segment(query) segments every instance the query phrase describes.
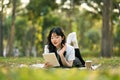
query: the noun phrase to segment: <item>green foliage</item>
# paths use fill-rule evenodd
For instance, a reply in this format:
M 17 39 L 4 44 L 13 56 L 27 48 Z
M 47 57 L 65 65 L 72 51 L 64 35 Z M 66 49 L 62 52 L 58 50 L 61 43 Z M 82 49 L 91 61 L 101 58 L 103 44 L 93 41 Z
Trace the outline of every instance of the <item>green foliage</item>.
M 120 23 L 117 24 L 116 33 L 114 35 L 114 46 L 113 51 L 114 49 L 114 55 L 120 56 L 119 51 L 120 53 Z
M 5 19 L 4 20 L 3 25 L 4 29 L 3 27 L 4 38 L 7 39 L 8 38 L 11 27 L 11 19 L 12 21 L 11 16 L 10 16 Z
M 90 30 L 85 33 L 85 37 L 87 42 L 86 43 L 90 45 L 87 45 L 89 49 L 93 51 L 98 51 L 100 48 L 100 46 L 98 46 L 100 43 L 100 34 L 97 32 L 99 31 L 93 30 L 92 29 Z M 91 52 L 92 51 L 90 51 L 90 52 Z
M 115 37 L 116 43 L 118 43 L 119 46 L 120 42 L 120 27 L 118 26 Z
M 15 17 L 17 18 L 16 21 L 16 28 L 15 26 L 16 30 L 16 33 L 15 31 L 16 34 L 14 35 L 16 35 L 15 39 L 16 37 L 16 40 L 21 40 L 22 38 L 20 37 L 25 37 L 25 36 L 27 32 L 28 27 L 26 27 L 27 25 L 27 19 L 24 17 L 25 18 L 21 17 Z
M 59 25 L 59 20 L 60 16 L 59 18 L 57 14 L 57 17 L 55 14 L 54 16 L 54 12 L 53 14 L 49 14 L 45 16 L 44 17 L 43 27 L 46 29 L 50 27 L 56 26 Z
M 85 50 L 81 50 L 81 55 L 85 57 L 96 57 L 100 56 L 100 52 L 99 54 L 100 50 L 94 49 L 96 50 L 90 49 L 92 50 L 86 49 Z
M 54 2 L 56 1 L 54 0 L 50 1 L 52 0 L 46 0 L 48 1 L 44 0 L 30 0 L 30 2 L 27 7 L 28 11 L 29 11 L 28 14 L 32 15 L 28 17 L 31 17 L 31 19 L 34 19 L 42 15 L 44 15 L 48 14 L 51 9 L 55 9 L 57 6 Z
M 84 35 L 90 40 L 89 43 L 96 44 L 98 41 L 99 43 L 100 37 L 100 36 L 98 32 L 99 31 L 92 30 L 90 30 Z

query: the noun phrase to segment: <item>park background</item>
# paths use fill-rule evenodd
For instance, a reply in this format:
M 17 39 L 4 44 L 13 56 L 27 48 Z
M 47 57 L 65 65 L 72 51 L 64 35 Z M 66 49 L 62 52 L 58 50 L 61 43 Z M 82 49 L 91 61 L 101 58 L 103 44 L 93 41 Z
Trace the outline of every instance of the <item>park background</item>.
M 30 64 L 43 62 L 42 55 L 44 49 L 44 45 L 47 44 L 47 36 L 51 28 L 56 27 L 60 27 L 64 29 L 66 37 L 70 32 L 76 32 L 79 45 L 81 53 L 85 60 L 90 59 L 91 59 L 97 64 L 102 63 L 104 64 L 101 68 L 100 70 L 106 69 L 106 67 L 110 66 L 110 71 L 93 72 L 94 77 L 98 78 L 99 73 L 104 75 L 105 79 L 108 80 L 109 78 L 118 80 L 120 77 L 118 77 L 119 73 L 120 72 L 113 72 L 115 71 L 119 71 L 120 59 L 119 61 L 120 51 L 120 1 L 118 0 L 0 0 L 0 54 L 1 58 L 0 62 L 1 76 L 5 74 L 6 75 L 13 79 L 17 80 L 15 76 L 15 72 L 17 77 L 19 76 L 18 80 L 22 78 L 24 71 L 23 73 L 21 69 L 15 69 L 11 70 L 11 67 L 7 67 L 14 64 L 14 67 L 19 64 L 26 64 L 27 66 Z M 30 75 L 36 75 L 35 71 L 34 70 L 30 70 L 27 68 L 22 70 L 27 72 L 25 77 L 28 77 L 27 73 L 32 72 L 34 73 Z M 78 73 L 77 70 L 72 70 L 68 73 L 74 72 L 75 74 Z M 58 73 L 53 70 L 52 69 L 52 74 L 51 76 L 56 74 Z M 56 75 L 60 78 L 61 80 L 60 75 L 65 72 L 62 69 L 61 74 Z M 82 72 L 84 77 L 88 73 L 85 71 L 86 72 Z M 46 73 L 44 71 L 40 71 L 40 74 L 44 74 Z M 7 78 L 3 76 L 3 80 Z M 70 77 L 70 74 L 66 75 Z M 78 79 L 81 76 L 77 76 Z M 68 77 L 64 78 L 68 80 Z M 99 80 L 103 79 L 101 78 L 101 76 Z M 70 78 L 72 79 L 70 80 L 74 79 L 76 78 Z M 24 76 L 23 79 L 25 79 Z M 39 76 L 38 79 L 40 79 Z M 114 68 L 116 69 L 111 69 Z M 90 73 L 92 72 L 87 72 Z M 8 75 L 11 74 L 13 75 Z M 18 75 L 20 74 L 21 76 Z M 98 74 L 97 76 L 95 75 Z
M 27 1 L 21 0 L 1 0 L 0 5 L 1 3 L 0 18 L 0 53 L 2 57 L 3 55 L 2 53 L 7 54 L 3 56 L 13 56 L 13 52 L 15 48 L 19 49 L 20 54 L 18 55 L 21 56 L 35 56 L 33 57 L 39 56 L 43 53 L 43 49 L 45 44 L 47 44 L 47 36 L 51 28 L 56 27 L 60 27 L 64 29 L 66 36 L 71 32 L 75 31 L 77 34 L 78 41 L 81 52 L 84 56 L 103 56 L 108 57 L 115 56 L 119 56 L 120 46 L 120 27 L 119 29 L 120 23 L 120 14 L 119 16 L 120 10 L 120 5 L 119 0 L 110 0 L 107 2 L 106 0 L 100 1 L 102 0 L 44 0 L 25 0 Z

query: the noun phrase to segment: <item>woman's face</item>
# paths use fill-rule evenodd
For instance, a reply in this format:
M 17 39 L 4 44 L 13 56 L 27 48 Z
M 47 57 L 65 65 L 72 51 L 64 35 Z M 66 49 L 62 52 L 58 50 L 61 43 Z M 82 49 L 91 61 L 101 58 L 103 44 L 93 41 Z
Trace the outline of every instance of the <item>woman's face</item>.
M 55 33 L 52 33 L 51 37 L 51 41 L 52 43 L 57 49 L 61 47 L 61 43 L 63 39 L 63 38 Z

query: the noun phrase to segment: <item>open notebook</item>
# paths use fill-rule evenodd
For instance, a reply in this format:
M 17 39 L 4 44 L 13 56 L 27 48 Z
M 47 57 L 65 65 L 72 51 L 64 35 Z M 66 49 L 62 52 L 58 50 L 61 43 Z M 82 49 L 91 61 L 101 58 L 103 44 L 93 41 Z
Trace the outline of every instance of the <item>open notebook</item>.
M 60 66 L 60 65 L 56 57 L 55 53 L 45 53 L 44 55 L 43 53 L 43 57 L 45 61 L 45 62 L 49 62 L 54 66 Z

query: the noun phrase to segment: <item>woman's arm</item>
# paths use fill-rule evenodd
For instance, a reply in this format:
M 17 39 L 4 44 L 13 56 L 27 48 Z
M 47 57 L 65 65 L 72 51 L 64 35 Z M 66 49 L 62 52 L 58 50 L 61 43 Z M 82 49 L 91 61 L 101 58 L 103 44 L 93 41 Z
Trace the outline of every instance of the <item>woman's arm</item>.
M 62 45 L 65 46 L 58 52 L 60 56 L 62 62 L 64 66 L 72 67 L 73 63 L 73 60 L 69 61 L 68 62 L 64 56 L 64 52 L 66 51 L 66 45 Z
M 60 55 L 61 59 L 62 62 L 64 66 L 72 67 L 73 63 L 73 59 L 72 61 L 67 61 L 65 57 L 63 56 L 65 55 Z

